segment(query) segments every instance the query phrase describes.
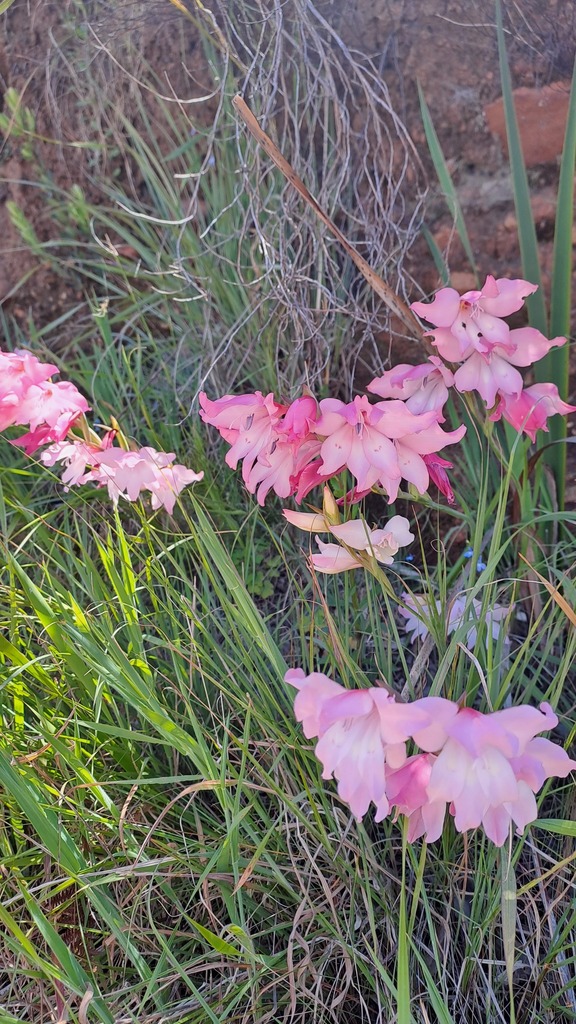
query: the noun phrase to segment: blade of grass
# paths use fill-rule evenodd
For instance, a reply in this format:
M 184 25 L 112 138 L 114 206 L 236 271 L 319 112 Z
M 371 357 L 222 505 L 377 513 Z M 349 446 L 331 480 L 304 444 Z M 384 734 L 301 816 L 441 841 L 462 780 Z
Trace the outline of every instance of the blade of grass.
M 511 848 L 500 849 L 501 889 L 501 915 L 504 955 L 510 1000 L 510 1024 L 514 1024 L 515 1019 L 513 974 L 514 970 L 516 925 L 517 915 L 517 891 L 515 870 L 511 860 Z
M 560 336 L 569 337 L 571 327 L 573 248 L 572 238 L 574 207 L 574 175 L 576 160 L 576 60 L 572 80 L 564 143 L 560 171 L 555 225 L 551 293 L 550 330 L 553 337 Z M 557 384 L 562 399 L 567 401 L 569 386 L 569 345 L 553 348 L 538 364 L 535 375 L 539 381 L 551 381 Z M 560 444 L 547 458 L 555 474 L 559 506 L 563 508 L 566 482 L 566 449 Z M 565 438 L 567 434 L 566 416 L 553 416 L 550 422 L 550 440 L 555 441 Z
M 472 269 L 478 281 L 478 274 L 475 260 L 460 202 L 443 153 L 422 88 L 418 82 L 418 90 L 422 120 L 429 151 L 445 198 L 451 214 L 455 222 L 457 231 Z
M 501 7 L 500 0 L 496 0 L 496 20 L 499 60 L 505 118 L 514 197 L 518 226 L 519 243 L 524 277 L 538 286 L 538 291 L 526 299 L 531 325 L 545 334 L 547 333 L 547 318 L 541 276 L 535 227 L 530 202 L 529 187 L 514 104 L 511 75 L 506 50 Z
M 397 998 L 398 1012 L 397 1016 L 398 1024 L 412 1024 L 413 1020 L 410 1003 L 410 972 L 408 942 L 406 895 L 407 830 L 406 821 L 403 828 L 402 845 L 402 871 L 399 902 L 398 943 L 397 970 Z

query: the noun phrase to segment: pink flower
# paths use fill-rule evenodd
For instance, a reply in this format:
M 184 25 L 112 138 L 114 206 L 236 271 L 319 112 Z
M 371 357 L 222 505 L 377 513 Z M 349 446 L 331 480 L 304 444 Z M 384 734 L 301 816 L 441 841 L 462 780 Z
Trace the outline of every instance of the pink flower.
M 294 477 L 295 492 L 295 499 L 298 503 L 302 502 L 308 493 L 318 486 L 322 486 L 333 477 L 333 473 L 322 472 L 322 464 L 318 457 L 321 451 L 322 443 L 319 439 L 309 440 L 302 444 L 299 450 L 297 464 Z
M 116 504 L 120 497 L 135 502 L 143 491 L 150 490 L 152 497 L 152 508 L 158 508 L 162 506 L 171 514 L 174 508 L 176 498 L 184 487 L 203 478 L 203 473 L 198 474 L 180 465 L 173 464 L 174 454 L 158 452 L 149 446 L 135 451 L 125 451 L 119 448 L 110 448 L 98 454 L 95 460 L 94 470 L 98 473 L 98 479 L 107 486 L 110 497 Z
M 546 779 L 555 776 L 566 777 L 576 764 L 562 749 L 549 741 L 534 738 L 537 733 L 554 727 L 558 720 L 548 704 L 542 703 L 539 710 L 526 705 L 485 715 L 470 708 L 463 708 L 446 727 L 448 738 L 432 767 L 427 788 L 428 799 L 434 803 L 445 800 L 454 816 L 456 829 L 462 832 L 482 825 L 488 837 L 498 846 L 502 846 L 508 836 L 511 822 L 516 823 L 518 834 L 538 816 L 534 795 Z
M 258 502 L 263 505 L 270 490 L 284 498 L 296 492 L 302 483 L 304 494 L 316 484 L 316 469 L 311 467 L 319 453 L 321 445 L 313 431 L 317 415 L 317 401 L 311 396 L 303 395 L 287 406 L 277 403 L 272 394 L 265 396 L 258 392 L 249 395 L 233 396 L 229 395 L 211 402 L 204 393 L 200 394 L 201 416 L 204 422 L 213 424 L 232 446 L 226 457 L 227 464 L 234 470 L 243 459 L 242 477 L 250 493 L 256 493 Z
M 437 488 L 447 499 L 449 504 L 455 504 L 455 497 L 446 470 L 453 468 L 453 464 L 435 453 L 422 456 L 424 462 L 430 478 Z
M 452 431 L 443 431 L 436 421 L 423 430 L 401 436 L 394 441 L 402 477 L 414 485 L 421 495 L 427 492 L 432 474 L 429 469 L 435 470 L 435 464 L 429 460 L 431 456 L 436 457 L 439 450 L 460 440 L 466 432 L 466 427 L 462 425 Z M 393 500 L 391 493 L 389 500 Z
M 407 838 L 409 842 L 413 842 L 425 834 L 428 842 L 434 841 L 441 837 L 447 803 L 442 799 L 431 801 L 428 795 L 428 788 L 433 766 L 437 757 L 428 753 L 412 755 L 400 768 L 387 773 L 387 794 L 391 805 L 395 806 L 397 813 L 404 815 L 409 819 Z
M 489 417 L 492 421 L 497 421 L 504 417 L 518 432 L 522 430 L 530 436 L 532 441 L 536 441 L 536 432 L 541 429 L 548 431 L 547 420 L 549 416 L 556 414 L 566 415 L 576 411 L 576 406 L 569 405 L 561 400 L 556 385 L 549 383 L 540 383 L 522 390 L 518 397 L 501 394 L 499 404 Z
M 289 497 L 294 491 L 294 478 L 298 445 L 294 442 L 287 442 L 280 439 L 275 439 L 269 449 L 260 453 L 248 472 L 245 476 L 245 483 L 250 493 L 256 493 L 259 504 L 263 506 L 267 495 L 271 489 L 279 496 L 283 498 Z
M 0 431 L 12 425 L 21 422 L 18 418 L 19 408 L 29 388 L 33 385 L 42 383 L 59 371 L 55 365 L 42 363 L 30 353 L 24 350 L 18 350 L 13 353 L 5 353 L 0 351 Z
M 490 352 L 484 354 L 470 350 L 464 363 L 457 370 L 454 376 L 455 387 L 462 392 L 475 390 L 479 392 L 489 408 L 493 407 L 498 396 L 503 397 L 520 398 L 523 386 L 523 379 L 516 367 L 527 367 L 547 354 L 551 347 L 563 345 L 567 339 L 560 336 L 548 341 L 540 332 L 533 328 L 528 327 L 510 331 L 508 350 L 495 345 Z
M 318 402 L 311 396 L 305 395 L 298 398 L 289 405 L 282 419 L 278 425 L 278 429 L 281 434 L 286 435 L 287 439 L 293 441 L 301 441 L 314 432 L 318 413 Z
M 313 567 L 319 572 L 326 574 L 337 574 L 344 571 L 362 567 L 362 562 L 353 554 L 338 544 L 324 542 L 317 536 L 316 541 L 321 553 L 311 553 L 310 560 Z
M 197 473 L 180 464 L 171 463 L 167 465 L 158 465 L 147 485 L 147 489 L 151 491 L 151 507 L 155 510 L 163 506 L 169 514 L 173 513 L 176 499 L 184 488 L 190 484 L 202 480 L 204 476 L 204 471 Z M 159 453 L 150 448 L 141 449 L 141 452 L 146 451 L 150 462 L 154 463 Z M 170 457 L 174 459 L 174 452 Z
M 320 452 L 322 460 L 321 469 L 322 474 L 336 475 L 347 467 L 356 478 L 358 491 L 368 491 L 380 480 L 385 480 L 385 489 L 397 492 L 401 476 L 395 449 L 388 432 L 383 432 L 378 425 L 383 416 L 376 406 L 372 406 L 366 396 L 357 396 L 353 402 L 347 404 L 337 399 L 326 399 L 320 402 L 321 415 L 316 427 L 317 433 L 325 437 Z M 421 428 L 432 421 L 429 413 L 424 421 L 419 424 Z M 403 403 L 395 403 L 404 409 Z
M 357 500 L 378 484 L 387 491 L 390 503 L 396 499 L 402 477 L 414 484 L 420 493 L 425 493 L 429 485 L 429 472 L 422 456 L 437 452 L 445 446 L 461 439 L 466 429 L 463 425 L 452 432 L 443 432 L 439 426 L 436 412 L 432 410 L 416 415 L 400 400 L 386 401 L 371 405 L 365 395 L 348 404 L 334 399 L 326 399 L 320 403 L 321 415 L 316 427 L 318 434 L 327 436 L 321 447 L 322 463 L 320 469 L 323 474 L 334 475 L 347 467 L 357 479 L 353 500 Z
M 357 818 L 362 818 L 373 801 L 376 807 L 375 819 L 379 821 L 388 814 L 390 806 L 386 791 L 386 769 L 400 767 L 406 759 L 406 742 L 416 729 L 427 725 L 428 715 L 411 705 L 397 704 L 384 689 L 346 690 L 321 673 L 304 674 L 301 669 L 286 672 L 285 681 L 299 690 L 295 702 L 296 719 L 302 722 L 306 738 L 319 737 L 315 752 L 323 767 L 322 777 L 327 780 L 333 776 L 338 780 L 338 792 Z
M 453 288 L 439 289 L 431 303 L 414 302 L 411 306 L 412 311 L 440 329 L 431 332 L 442 355 L 450 361 L 459 361 L 473 350 L 483 353 L 489 352 L 497 345 L 507 350 L 511 346 L 509 326 L 500 318 L 520 310 L 525 298 L 536 290 L 537 286 L 522 280 L 495 279 L 489 274 L 482 289 L 466 292 L 462 296 Z M 443 349 L 451 351 L 448 356 Z
M 311 555 L 311 562 L 318 571 L 326 573 L 335 573 L 348 569 L 360 567 L 364 564 L 362 560 L 355 557 L 354 552 L 371 555 L 382 564 L 390 565 L 399 548 L 410 544 L 414 539 L 414 535 L 410 532 L 408 519 L 401 516 L 393 516 L 383 528 L 371 530 L 363 519 L 350 520 L 339 524 L 330 523 L 324 515 L 301 513 L 284 509 L 283 514 L 288 521 L 299 528 L 309 532 L 317 530 L 331 533 L 339 540 L 341 544 L 325 543 L 316 538 L 322 553 Z
M 449 389 L 454 383 L 453 374 L 438 357 L 433 356 L 425 363 L 414 366 L 400 363 L 367 385 L 367 390 L 385 399 L 399 399 L 405 401 L 407 407 L 415 414 L 431 411 L 436 411 L 438 422 L 444 422 L 442 410 L 449 396 Z
M 477 390 L 491 410 L 498 399 L 520 399 L 524 380 L 516 367 L 527 367 L 547 354 L 551 347 L 564 344 L 566 339 L 558 337 L 548 341 L 537 329 L 526 327 L 512 330 L 500 317 L 510 314 L 521 308 L 524 298 L 536 290 L 536 286 L 521 280 L 495 279 L 488 275 L 482 291 L 470 291 L 461 296 L 452 288 L 441 289 L 430 304 L 414 303 L 412 309 L 436 327 L 428 333 L 441 356 L 450 362 L 463 362 L 454 375 L 454 384 L 460 392 Z
M 566 339 L 559 336 L 549 341 L 536 328 L 526 327 L 512 330 L 500 317 L 514 312 L 521 308 L 524 298 L 536 290 L 536 286 L 521 280 L 509 281 L 488 276 L 482 290 L 466 292 L 461 298 L 453 288 L 441 289 L 430 304 L 414 303 L 411 308 L 421 316 L 436 326 L 434 330 L 427 332 L 441 356 L 448 361 L 462 363 L 454 374 L 454 385 L 461 392 L 477 390 L 490 410 L 499 398 L 520 399 L 524 381 L 517 367 L 527 367 L 547 354 L 551 347 L 564 344 Z
M 55 382 L 48 380 L 38 384 L 30 385 L 18 407 L 16 424 L 30 424 L 30 432 L 17 439 L 14 443 L 22 446 L 30 454 L 44 444 L 61 441 L 65 437 L 73 423 L 90 408 L 86 400 L 72 382 Z
M 346 548 L 336 544 L 324 543 L 316 537 L 321 553 L 312 555 L 310 560 L 316 570 L 325 573 L 335 573 L 345 570 L 360 567 L 364 564 L 361 559 L 355 558 L 354 552 L 371 555 L 382 564 L 391 565 L 399 548 L 410 544 L 414 539 L 414 535 L 410 532 L 408 519 L 401 516 L 393 516 L 383 529 L 370 530 L 362 519 L 352 520 L 342 524 L 328 526 L 330 531 Z
M 225 458 L 226 462 L 232 469 L 236 469 L 239 461 L 243 460 L 243 478 L 246 483 L 252 467 L 260 453 L 268 451 L 277 437 L 277 425 L 287 408 L 276 403 L 272 394 L 265 396 L 260 392 L 238 396 L 227 395 L 215 401 L 210 401 L 203 392 L 199 397 L 201 408 L 200 415 L 204 422 L 216 426 L 223 438 L 232 445 Z
M 77 440 L 70 441 L 64 440 L 52 444 L 41 453 L 40 459 L 44 465 L 51 467 L 60 461 L 66 465 L 61 480 L 67 487 L 78 485 L 91 480 L 96 480 L 101 483 L 106 482 L 98 478 L 98 473 L 91 470 L 91 469 L 103 447 Z

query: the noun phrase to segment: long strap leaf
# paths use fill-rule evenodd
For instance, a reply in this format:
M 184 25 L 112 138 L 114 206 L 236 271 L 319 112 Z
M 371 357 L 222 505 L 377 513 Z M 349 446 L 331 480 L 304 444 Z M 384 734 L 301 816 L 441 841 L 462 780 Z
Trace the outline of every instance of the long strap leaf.
M 547 333 L 547 321 L 546 308 L 543 294 L 536 233 L 532 214 L 527 176 L 514 104 L 510 70 L 506 50 L 500 0 L 496 0 L 496 19 L 499 59 L 506 129 L 517 219 L 520 250 L 524 275 L 531 282 L 538 285 L 538 291 L 526 299 L 531 325 L 545 334 Z

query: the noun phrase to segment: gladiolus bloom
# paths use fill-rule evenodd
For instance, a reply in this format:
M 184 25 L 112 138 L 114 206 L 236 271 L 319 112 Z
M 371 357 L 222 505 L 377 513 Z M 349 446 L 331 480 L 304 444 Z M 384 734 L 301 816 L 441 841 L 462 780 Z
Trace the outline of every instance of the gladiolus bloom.
M 470 708 L 463 708 L 446 728 L 448 738 L 432 767 L 427 790 L 431 802 L 446 801 L 454 817 L 457 830 L 462 832 L 482 826 L 488 837 L 498 846 L 502 846 L 508 836 L 511 822 L 516 825 L 518 835 L 538 816 L 534 795 L 546 779 L 554 776 L 566 777 L 576 765 L 561 748 L 549 741 L 536 737 L 537 733 L 553 728 L 559 721 L 548 704 L 542 703 L 539 709 L 525 705 L 485 715 Z
M 399 364 L 375 379 L 367 385 L 367 390 L 384 399 L 401 399 L 412 413 L 419 414 L 435 410 L 439 422 L 444 422 L 442 411 L 449 396 L 449 388 L 454 384 L 454 378 L 450 369 L 444 365 L 440 358 L 432 355 L 427 362 L 419 365 Z
M 541 430 L 548 431 L 547 418 L 555 414 L 565 415 L 576 411 L 576 407 L 561 400 L 556 385 L 549 383 L 539 383 L 522 390 L 519 397 L 501 395 L 499 404 L 489 418 L 494 421 L 505 419 L 518 431 L 522 430 L 529 435 L 532 441 L 536 441 L 536 431 Z
M 319 737 L 315 752 L 323 767 L 322 777 L 327 780 L 333 776 L 338 780 L 338 792 L 357 818 L 363 817 L 372 801 L 376 807 L 376 821 L 382 820 L 389 812 L 390 805 L 386 792 L 386 765 L 396 769 L 406 760 L 406 742 L 416 728 L 426 726 L 428 715 L 411 705 L 399 704 L 383 689 L 347 690 L 320 673 L 305 674 L 301 669 L 286 672 L 285 680 L 298 690 L 294 708 L 297 720 L 303 723 L 306 738 Z
M 565 344 L 566 338 L 559 337 L 549 340 L 537 329 L 530 327 L 512 329 L 500 318 L 520 309 L 526 296 L 534 292 L 537 286 L 522 280 L 495 279 L 489 275 L 482 290 L 468 292 L 461 296 L 452 288 L 441 289 L 430 304 L 415 302 L 410 308 L 436 327 L 427 333 L 443 359 L 461 364 L 454 374 L 454 386 L 461 392 L 478 391 L 489 409 L 500 403 L 492 417 L 497 420 L 502 414 L 506 418 L 523 420 L 528 414 L 527 401 L 523 402 L 523 378 L 517 367 L 528 367 L 545 356 L 551 347 Z M 542 416 L 542 412 L 527 424 L 527 432 L 533 435 Z
M 482 353 L 490 352 L 496 345 L 506 350 L 511 347 L 509 326 L 500 318 L 518 311 L 523 304 L 525 297 L 537 290 L 537 286 L 523 280 L 495 279 L 489 274 L 482 289 L 465 292 L 462 296 L 453 288 L 441 288 L 430 303 L 415 302 L 410 307 L 416 314 L 437 327 L 432 333 L 442 355 L 451 361 L 459 361 L 473 350 Z M 448 347 L 451 354 L 447 355 L 443 350 Z
M 391 565 L 399 548 L 406 546 L 414 540 L 414 535 L 410 532 L 408 519 L 401 516 L 393 516 L 383 528 L 371 530 L 363 519 L 350 520 L 344 523 L 334 524 L 329 522 L 324 515 L 312 513 L 299 513 L 284 508 L 283 514 L 290 523 L 308 532 L 316 531 L 329 532 L 339 540 L 345 547 L 332 543 L 325 543 L 316 538 L 321 554 L 311 554 L 311 562 L 316 570 L 325 573 L 336 573 L 349 569 L 360 567 L 365 563 L 353 553 L 370 554 L 382 564 Z
M 392 807 L 409 818 L 408 837 L 411 842 L 424 834 L 430 843 L 441 836 L 447 806 L 458 831 L 464 832 L 482 825 L 487 835 L 498 847 L 504 844 L 513 821 L 519 835 L 538 815 L 534 796 L 549 777 L 566 777 L 576 766 L 561 747 L 536 734 L 555 727 L 558 719 L 548 704 L 542 703 L 539 710 L 526 704 L 486 714 L 439 697 L 426 697 L 408 704 L 398 704 L 384 689 L 347 690 L 321 673 L 304 674 L 301 669 L 289 670 L 284 679 L 298 690 L 294 708 L 307 738 L 319 737 L 315 751 L 323 766 L 323 779 L 337 778 L 339 796 L 348 804 L 356 817 L 361 818 L 374 802 L 377 822 L 387 815 Z M 406 741 L 410 738 L 421 751 L 406 757 Z
M 91 482 L 107 488 L 110 498 L 116 506 L 120 498 L 135 502 L 143 491 L 150 491 L 152 509 L 162 507 L 172 514 L 176 499 L 184 487 L 203 478 L 203 473 L 197 473 L 173 462 L 174 454 L 158 452 L 149 446 L 135 451 L 127 451 L 109 444 L 101 447 L 81 441 L 64 442 L 49 447 L 41 456 L 43 463 L 51 466 L 63 461 L 66 467 L 62 478 L 64 483 L 71 486 Z

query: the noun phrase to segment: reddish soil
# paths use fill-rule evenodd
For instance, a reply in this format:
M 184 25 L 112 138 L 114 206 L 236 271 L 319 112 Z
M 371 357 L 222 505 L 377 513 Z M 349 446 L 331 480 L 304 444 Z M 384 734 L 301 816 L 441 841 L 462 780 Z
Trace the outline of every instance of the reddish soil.
M 516 223 L 503 133 L 493 0 L 480 0 L 472 6 L 464 0 L 319 0 L 318 10 L 349 46 L 374 58 L 385 77 L 395 105 L 434 181 L 422 128 L 416 85 L 420 81 L 460 198 L 480 271 L 516 276 L 520 273 Z M 85 153 L 69 143 L 86 136 L 86 118 L 93 120 L 95 135 L 106 111 L 86 111 L 78 101 L 79 39 L 86 35 L 93 55 L 95 41 L 111 49 L 118 64 L 118 86 L 125 98 L 132 79 L 119 69 L 121 64 L 135 77 L 150 68 L 169 93 L 188 96 L 202 94 L 205 64 L 196 32 L 168 0 L 109 5 L 105 17 L 85 25 L 81 6 L 71 0 L 59 4 L 44 0 L 17 0 L 0 21 L 0 72 L 3 88 L 15 88 L 35 114 L 38 135 L 57 142 L 35 141 L 40 164 L 56 183 L 66 188 L 76 181 L 87 187 L 86 160 L 92 160 L 91 172 L 105 175 L 110 165 L 106 154 Z M 561 150 L 569 85 L 576 44 L 576 3 L 572 0 L 507 0 L 504 4 L 508 48 L 529 171 L 534 219 L 540 244 L 545 288 L 550 276 L 559 154 Z M 24 248 L 6 212 L 6 200 L 13 200 L 23 209 L 42 242 L 51 238 L 58 229 L 46 216 L 40 191 L 26 183 L 34 175 L 14 137 L 8 137 L 1 153 L 0 230 L 5 257 L 0 266 L 0 301 L 22 324 L 32 320 L 38 329 L 79 300 L 70 277 L 57 278 Z M 428 222 L 439 249 L 447 255 L 454 285 L 463 291 L 474 282 L 441 194 L 428 208 Z M 424 240 L 413 246 L 411 273 L 424 289 L 430 292 L 439 282 Z M 154 115 L 153 91 L 149 93 L 150 115 Z M 110 83 L 102 83 L 110 103 Z

